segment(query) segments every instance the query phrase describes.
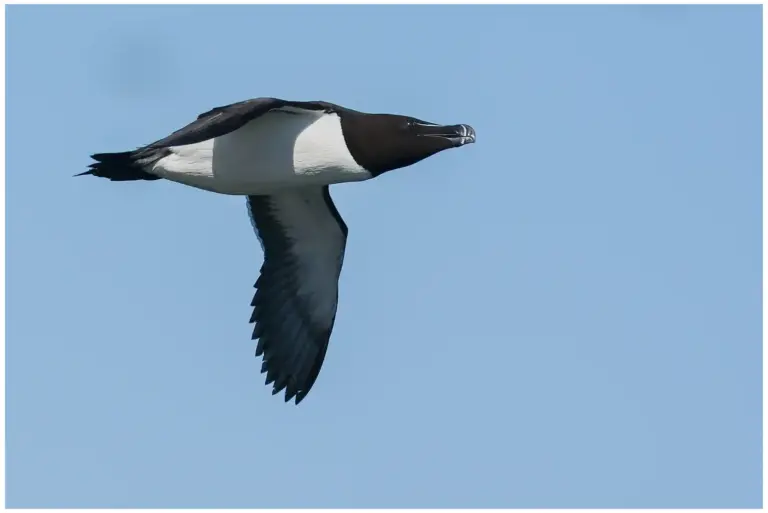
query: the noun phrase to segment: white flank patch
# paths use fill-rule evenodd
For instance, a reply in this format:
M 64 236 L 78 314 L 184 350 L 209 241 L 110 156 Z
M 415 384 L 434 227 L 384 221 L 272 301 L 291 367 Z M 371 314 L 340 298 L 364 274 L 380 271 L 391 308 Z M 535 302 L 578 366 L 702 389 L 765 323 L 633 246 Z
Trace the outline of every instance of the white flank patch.
M 329 184 L 370 179 L 372 175 L 356 163 L 347 148 L 343 135 L 339 117 L 335 115 L 295 109 L 273 110 L 229 134 L 201 143 L 170 148 L 173 154 L 158 161 L 152 169 L 153 173 L 173 181 L 215 192 L 240 195 L 267 194 L 288 187 Z

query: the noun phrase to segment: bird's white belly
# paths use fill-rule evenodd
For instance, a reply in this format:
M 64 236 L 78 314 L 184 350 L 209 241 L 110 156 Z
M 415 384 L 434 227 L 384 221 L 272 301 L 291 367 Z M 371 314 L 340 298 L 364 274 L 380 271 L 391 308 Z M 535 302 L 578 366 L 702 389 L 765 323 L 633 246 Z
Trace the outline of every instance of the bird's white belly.
M 270 194 L 280 189 L 310 185 L 323 185 L 369 179 L 372 175 L 356 163 L 346 147 L 338 116 L 334 114 L 297 114 L 275 111 L 262 116 L 233 132 L 214 139 L 191 145 L 171 147 L 171 154 L 158 161 L 151 172 L 170 180 L 218 193 L 244 195 Z

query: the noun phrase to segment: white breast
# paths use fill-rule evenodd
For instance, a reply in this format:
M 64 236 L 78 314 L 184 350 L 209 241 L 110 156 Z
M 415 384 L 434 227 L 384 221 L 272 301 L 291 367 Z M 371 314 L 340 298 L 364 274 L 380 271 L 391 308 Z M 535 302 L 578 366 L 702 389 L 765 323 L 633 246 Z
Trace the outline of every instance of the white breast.
M 356 163 L 346 146 L 339 118 L 336 114 L 329 114 L 298 110 L 278 111 L 265 114 L 232 133 L 197 144 L 170 148 L 172 153 L 155 164 L 151 172 L 168 179 L 215 192 L 244 195 L 267 194 L 283 188 L 310 185 L 321 185 L 369 179 L 372 175 Z

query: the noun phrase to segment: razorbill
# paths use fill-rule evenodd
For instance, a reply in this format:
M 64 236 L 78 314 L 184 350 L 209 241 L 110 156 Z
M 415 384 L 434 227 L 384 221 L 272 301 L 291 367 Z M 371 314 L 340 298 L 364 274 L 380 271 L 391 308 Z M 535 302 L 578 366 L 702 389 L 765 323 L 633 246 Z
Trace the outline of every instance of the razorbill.
M 313 386 L 324 359 L 337 312 L 338 284 L 348 231 L 329 194 L 329 184 L 367 180 L 392 170 L 406 167 L 439 152 L 475 142 L 475 130 L 467 124 L 441 125 L 402 115 L 364 113 L 322 101 L 288 101 L 275 98 L 257 98 L 212 109 L 165 138 L 132 151 L 94 154 L 90 170 L 76 176 L 91 175 L 117 181 L 165 179 L 216 193 L 247 196 L 247 207 L 251 221 L 265 256 L 256 282 L 251 323 L 255 323 L 252 340 L 258 339 L 255 356 L 263 356 L 262 373 L 266 372 L 266 384 L 273 383 L 273 395 L 285 389 L 285 401 L 301 402 Z

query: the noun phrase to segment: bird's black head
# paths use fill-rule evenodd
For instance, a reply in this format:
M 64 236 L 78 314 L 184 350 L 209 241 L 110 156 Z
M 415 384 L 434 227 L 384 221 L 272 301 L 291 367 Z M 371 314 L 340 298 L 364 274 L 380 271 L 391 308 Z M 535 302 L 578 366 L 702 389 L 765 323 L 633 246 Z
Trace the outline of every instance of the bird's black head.
M 346 112 L 341 115 L 342 128 L 348 149 L 358 164 L 376 176 L 388 171 L 408 166 L 444 150 L 475 142 L 475 130 L 467 124 L 449 125 L 439 125 L 406 116 L 387 114 L 367 114 L 355 112 Z

